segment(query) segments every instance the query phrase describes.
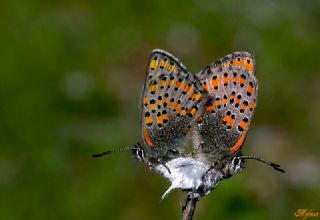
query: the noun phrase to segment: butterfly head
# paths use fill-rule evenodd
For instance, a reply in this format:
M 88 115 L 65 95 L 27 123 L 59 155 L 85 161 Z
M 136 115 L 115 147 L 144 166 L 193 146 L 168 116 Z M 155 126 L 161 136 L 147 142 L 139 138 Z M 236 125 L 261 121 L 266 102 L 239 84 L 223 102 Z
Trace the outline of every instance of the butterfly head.
M 234 157 L 226 163 L 226 165 L 224 169 L 225 178 L 228 178 L 241 171 L 245 168 L 244 160 L 241 158 L 237 156 Z
M 144 162 L 145 160 L 145 152 L 141 146 L 139 145 L 141 144 L 137 144 L 131 149 L 134 156 L 138 161 Z

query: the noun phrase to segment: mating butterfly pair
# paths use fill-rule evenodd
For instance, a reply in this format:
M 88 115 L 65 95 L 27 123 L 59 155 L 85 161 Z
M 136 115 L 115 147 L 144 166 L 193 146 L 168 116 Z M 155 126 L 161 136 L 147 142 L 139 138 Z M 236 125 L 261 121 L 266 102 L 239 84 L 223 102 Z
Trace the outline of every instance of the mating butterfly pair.
M 190 196 L 194 198 L 206 195 L 222 180 L 230 177 L 244 168 L 244 159 L 255 159 L 265 163 L 279 171 L 284 172 L 278 165 L 253 156 L 240 156 L 239 152 L 245 140 L 247 133 L 256 105 L 258 84 L 255 75 L 255 61 L 252 55 L 246 52 L 236 52 L 226 56 L 210 65 L 194 76 L 188 72 L 186 68 L 179 60 L 169 53 L 156 48 L 152 53 L 149 60 L 146 79 L 144 86 L 141 110 L 142 118 L 142 135 L 140 143 L 132 147 L 128 147 L 113 151 L 108 151 L 93 156 L 100 156 L 123 150 L 132 150 L 137 159 L 149 164 L 153 169 L 159 172 L 171 182 L 171 187 L 164 193 L 163 198 L 173 189 L 178 188 L 188 191 Z M 186 139 L 191 139 L 193 143 L 191 150 L 187 147 Z

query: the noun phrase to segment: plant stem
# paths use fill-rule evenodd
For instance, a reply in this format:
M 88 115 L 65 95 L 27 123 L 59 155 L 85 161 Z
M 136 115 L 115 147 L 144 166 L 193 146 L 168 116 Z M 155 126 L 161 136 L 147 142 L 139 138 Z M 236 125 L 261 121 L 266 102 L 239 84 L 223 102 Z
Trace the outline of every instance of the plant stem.
M 191 198 L 187 195 L 186 199 L 185 204 L 182 208 L 182 220 L 192 220 L 193 216 L 198 200 L 197 198 Z

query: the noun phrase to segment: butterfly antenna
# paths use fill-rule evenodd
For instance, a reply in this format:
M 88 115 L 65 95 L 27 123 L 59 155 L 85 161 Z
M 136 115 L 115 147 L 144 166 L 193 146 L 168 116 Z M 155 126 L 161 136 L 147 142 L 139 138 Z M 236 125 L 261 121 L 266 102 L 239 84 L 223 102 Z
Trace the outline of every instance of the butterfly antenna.
M 281 165 L 276 164 L 271 162 L 255 156 L 241 156 L 238 158 L 243 159 L 253 159 L 261 162 L 278 171 L 281 172 L 285 173 L 285 170 L 281 169 L 280 166 Z
M 92 157 L 101 157 L 103 156 L 112 154 L 117 153 L 124 151 L 131 150 L 135 149 L 135 147 L 124 147 L 122 148 L 113 150 L 109 150 L 102 153 L 92 155 Z

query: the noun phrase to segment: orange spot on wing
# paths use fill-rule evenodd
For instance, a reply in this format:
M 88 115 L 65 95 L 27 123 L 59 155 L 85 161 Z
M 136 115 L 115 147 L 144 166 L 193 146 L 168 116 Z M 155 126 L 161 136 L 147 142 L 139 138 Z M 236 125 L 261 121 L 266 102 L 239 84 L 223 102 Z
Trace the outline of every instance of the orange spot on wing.
M 245 84 L 246 81 L 247 80 L 241 77 L 240 78 L 240 84 Z
M 152 147 L 152 143 L 153 144 L 147 131 L 146 127 L 144 127 L 143 132 L 145 142 L 149 145 L 151 146 L 149 147 Z
M 164 103 L 168 103 L 168 97 L 164 97 Z
M 150 104 L 150 108 L 151 110 L 155 110 L 156 108 L 156 104 Z
M 151 116 L 147 116 L 149 117 L 145 117 L 145 120 L 146 124 L 152 124 L 153 122 L 153 120 Z
M 247 59 L 244 63 L 244 67 L 247 71 L 252 72 L 253 68 L 252 60 L 250 59 L 249 58 L 250 63 L 249 64 Z
M 209 87 L 205 81 L 204 84 L 202 86 L 203 90 L 207 92 L 209 91 Z
M 189 97 L 193 100 L 199 100 L 202 96 L 200 93 L 196 92 L 195 92 Z
M 148 103 L 148 98 L 144 98 L 144 102 L 143 100 L 144 105 L 147 105 Z
M 165 68 L 164 67 L 166 63 L 164 60 L 161 60 L 159 65 L 160 65 L 161 68 Z
M 169 85 L 170 88 L 174 83 L 174 79 L 172 80 L 170 80 Z
M 187 112 L 184 108 L 183 110 L 180 110 L 179 113 L 181 116 L 185 116 Z
M 159 65 L 160 65 L 161 68 L 166 68 L 168 64 L 169 63 L 163 60 L 161 60 Z
M 157 90 L 157 85 L 155 84 L 151 86 L 150 89 L 151 92 L 156 92 Z
M 241 100 L 241 98 L 239 99 L 238 97 L 236 100 L 236 104 L 239 105 Z
M 208 106 L 206 109 L 208 112 L 211 112 L 215 110 L 215 106 L 213 105 Z
M 184 84 L 183 92 L 186 93 L 187 93 L 187 91 L 189 87 L 187 83 Z
M 174 108 L 176 111 L 179 110 L 181 105 L 177 102 L 176 102 L 174 106 Z
M 155 69 L 157 67 L 158 63 L 158 61 L 156 60 L 152 60 L 150 64 L 150 68 L 153 69 Z
M 189 86 L 186 92 L 189 93 L 193 88 L 192 84 L 191 86 Z
M 254 90 L 254 87 L 250 85 L 249 84 L 247 91 L 248 93 L 253 94 Z
M 168 120 L 169 118 L 168 119 L 168 114 L 163 114 L 162 116 L 162 120 Z
M 216 102 L 215 100 L 215 104 L 216 106 L 220 105 L 221 106 L 222 105 L 222 101 L 221 100 L 217 100 Z
M 161 87 L 164 87 L 166 84 L 166 80 L 162 80 L 161 83 Z
M 172 66 L 174 67 L 170 70 L 173 72 L 178 72 L 177 67 L 176 66 Z
M 228 149 L 231 151 L 236 151 L 240 149 L 243 144 L 247 134 L 247 131 L 245 131 L 240 137 L 237 142 L 233 146 Z
M 223 121 L 225 121 L 227 126 L 231 126 L 232 127 L 234 123 L 234 119 L 232 119 L 230 115 L 226 115 L 223 119 Z
M 169 104 L 169 109 L 172 109 L 174 104 L 173 100 L 172 102 L 171 100 Z
M 157 119 L 157 124 L 163 124 L 163 121 L 162 116 L 158 116 Z
M 211 82 L 212 89 L 213 87 L 214 89 L 218 87 L 219 85 L 219 83 L 217 79 L 212 79 Z
M 232 77 L 233 83 L 236 84 L 238 80 L 238 79 L 237 75 L 236 75 Z
M 250 108 L 251 111 L 255 109 L 255 101 L 254 99 L 251 103 Z
M 240 67 L 244 64 L 242 64 L 242 59 L 240 58 L 236 58 L 238 59 L 234 59 L 233 62 L 234 66 L 239 67 Z
M 229 78 L 229 76 L 224 76 L 223 81 L 224 84 L 228 84 Z
M 197 102 L 200 98 L 201 100 L 202 94 L 198 93 L 195 97 L 196 98 L 194 98 Z
M 245 111 L 247 107 L 247 105 L 246 105 L 243 103 L 242 102 L 241 109 L 241 110 Z
M 239 124 L 240 127 L 244 129 L 246 128 L 247 124 L 248 123 L 242 120 Z
M 226 96 L 223 100 L 224 107 L 225 106 L 227 106 L 228 100 Z
M 170 63 L 167 63 L 166 68 L 167 71 L 177 72 L 177 67 L 176 69 L 175 65 L 171 65 Z
M 195 116 L 195 115 L 197 111 L 197 109 L 193 108 L 188 112 L 193 116 Z
M 177 81 L 175 88 L 178 89 L 180 88 L 183 83 L 184 82 L 181 82 Z
M 192 90 L 193 86 L 191 84 L 189 87 L 188 83 L 185 83 L 183 91 L 184 93 L 188 93 Z

